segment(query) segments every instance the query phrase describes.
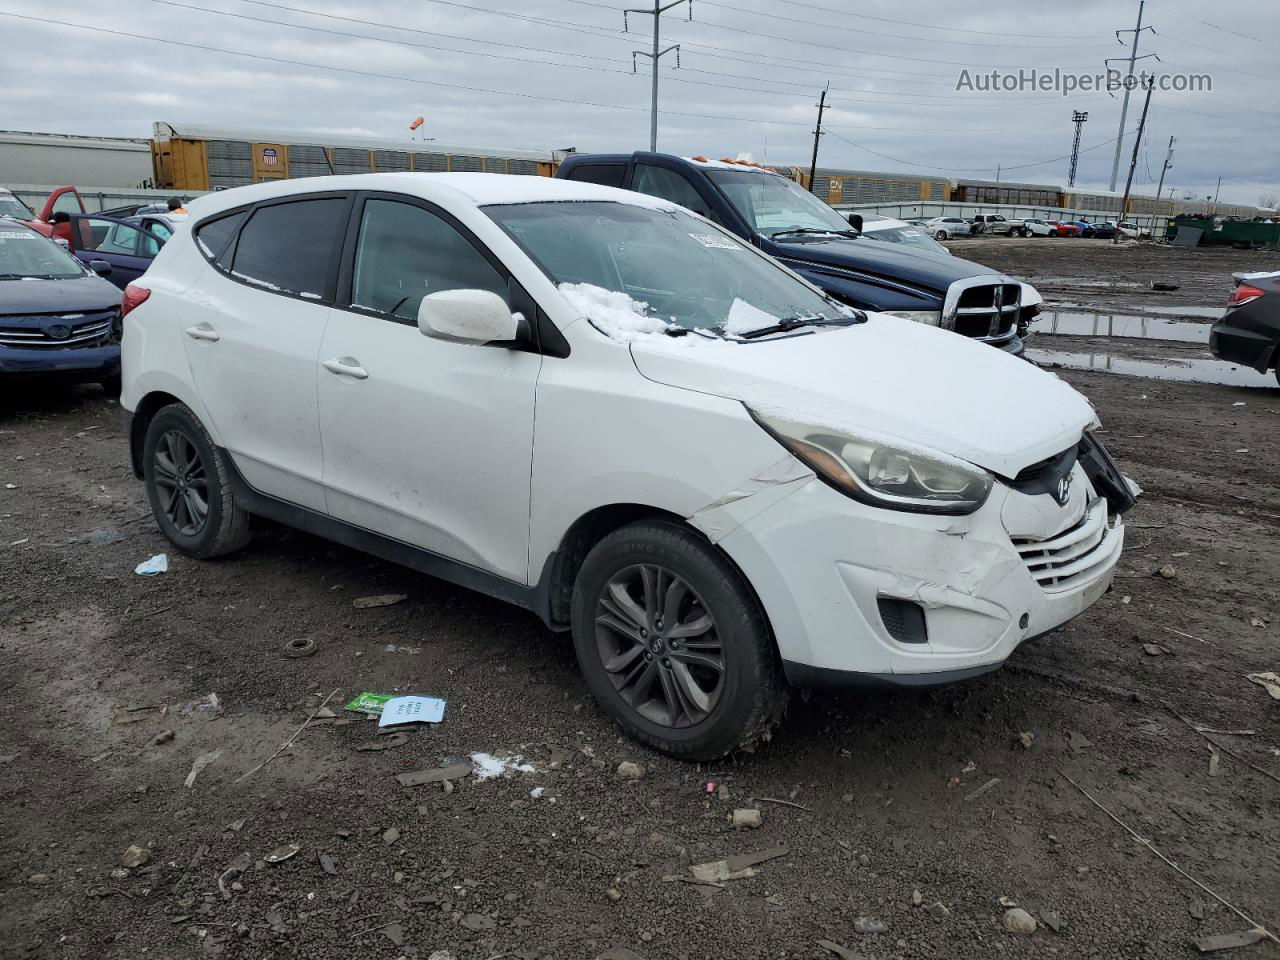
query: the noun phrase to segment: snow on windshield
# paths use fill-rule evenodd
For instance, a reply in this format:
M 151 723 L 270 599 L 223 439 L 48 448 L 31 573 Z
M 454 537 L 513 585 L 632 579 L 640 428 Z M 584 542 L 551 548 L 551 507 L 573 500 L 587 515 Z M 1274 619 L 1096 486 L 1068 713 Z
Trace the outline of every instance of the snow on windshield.
M 649 305 L 622 292 L 610 291 L 590 283 L 560 283 L 558 288 L 568 301 L 599 330 L 614 339 L 627 344 L 643 337 L 665 334 L 676 326 L 648 314 Z

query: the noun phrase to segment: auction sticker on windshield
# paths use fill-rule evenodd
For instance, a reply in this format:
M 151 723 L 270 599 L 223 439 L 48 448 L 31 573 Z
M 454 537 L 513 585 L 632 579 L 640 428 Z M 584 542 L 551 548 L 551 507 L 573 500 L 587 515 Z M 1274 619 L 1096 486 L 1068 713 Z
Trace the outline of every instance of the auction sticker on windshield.
M 37 238 L 37 235 L 28 231 L 0 231 L 0 240 L 33 240 Z
M 707 248 L 711 248 L 737 250 L 741 249 L 740 245 L 726 237 L 704 234 L 691 234 L 688 235 Z

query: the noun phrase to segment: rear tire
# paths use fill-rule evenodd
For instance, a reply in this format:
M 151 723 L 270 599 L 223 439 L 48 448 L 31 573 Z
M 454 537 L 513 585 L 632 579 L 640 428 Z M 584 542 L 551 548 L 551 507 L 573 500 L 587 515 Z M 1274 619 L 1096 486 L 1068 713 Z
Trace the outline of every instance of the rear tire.
M 781 716 L 787 695 L 779 657 L 766 618 L 749 586 L 727 559 L 695 532 L 671 522 L 646 521 L 625 526 L 602 539 L 588 554 L 576 578 L 572 604 L 572 632 L 578 661 L 592 695 L 629 736 L 650 747 L 684 760 L 709 761 L 761 739 Z
M 230 473 L 224 458 L 195 414 L 185 404 L 175 403 L 162 408 L 149 423 L 145 437 L 143 459 L 144 477 L 148 498 L 158 525 L 166 537 L 182 553 L 202 559 L 224 555 L 240 549 L 251 540 L 249 515 L 234 503 Z

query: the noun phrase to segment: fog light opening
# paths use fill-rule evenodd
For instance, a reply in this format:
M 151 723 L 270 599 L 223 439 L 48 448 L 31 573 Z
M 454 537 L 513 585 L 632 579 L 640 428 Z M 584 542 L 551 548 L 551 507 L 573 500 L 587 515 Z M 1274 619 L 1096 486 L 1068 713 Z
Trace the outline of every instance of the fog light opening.
M 1024 612 L 1019 619 L 1019 627 L 1024 630 L 1029 626 L 1029 620 L 1030 622 L 1029 613 Z

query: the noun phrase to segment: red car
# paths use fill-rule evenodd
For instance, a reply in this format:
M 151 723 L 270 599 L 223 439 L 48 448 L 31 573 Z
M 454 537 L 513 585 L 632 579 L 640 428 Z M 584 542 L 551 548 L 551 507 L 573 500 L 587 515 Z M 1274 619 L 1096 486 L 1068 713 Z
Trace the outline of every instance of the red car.
M 1072 223 L 1068 223 L 1052 220 L 1046 220 L 1045 223 L 1054 228 L 1056 235 L 1062 237 L 1081 237 L 1083 232 L 1081 227 Z
M 86 213 L 83 202 L 74 186 L 63 186 L 52 192 L 37 217 L 26 204 L 8 190 L 0 188 L 0 216 L 10 216 L 23 222 L 28 226 L 47 237 L 66 240 L 70 239 L 69 217 Z

